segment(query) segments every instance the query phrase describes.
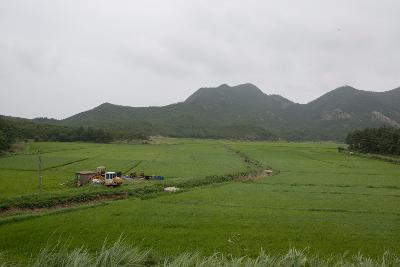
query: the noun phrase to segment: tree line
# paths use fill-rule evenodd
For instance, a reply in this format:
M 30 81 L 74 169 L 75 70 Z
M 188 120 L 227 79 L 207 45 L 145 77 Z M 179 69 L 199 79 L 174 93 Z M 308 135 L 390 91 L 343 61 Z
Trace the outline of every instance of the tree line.
M 13 131 L 14 127 L 7 121 L 1 118 L 0 119 L 0 152 L 8 150 L 15 141 L 15 139 Z
M 0 152 L 9 150 L 13 143 L 19 140 L 50 141 L 72 142 L 77 141 L 103 143 L 108 143 L 117 140 L 135 140 L 139 139 L 142 140 L 148 138 L 144 135 L 135 133 L 126 133 L 118 131 L 113 132 L 113 131 L 105 129 L 89 127 L 76 127 L 62 126 L 31 122 L 26 120 L 14 120 L 5 118 L 0 116 Z
M 364 153 L 390 154 L 395 155 L 400 155 L 400 129 L 394 128 L 384 127 L 379 128 L 369 128 L 362 130 L 357 130 L 352 132 L 347 135 L 346 142 L 349 146 L 349 150 Z

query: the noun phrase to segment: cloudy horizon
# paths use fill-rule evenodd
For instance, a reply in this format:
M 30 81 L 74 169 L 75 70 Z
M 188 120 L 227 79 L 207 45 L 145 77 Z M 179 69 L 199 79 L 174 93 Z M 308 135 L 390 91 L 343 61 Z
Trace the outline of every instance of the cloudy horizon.
M 104 102 L 128 106 L 161 106 L 183 101 L 200 87 L 215 87 L 225 83 L 231 85 L 246 83 L 254 84 L 267 94 L 278 94 L 295 102 L 306 103 L 336 88 L 346 84 L 361 90 L 376 91 L 387 91 L 400 86 L 400 2 L 393 0 L 374 1 L 370 0 L 342 0 L 333 2 L 328 0 L 274 1 L 196 1 L 161 0 L 135 1 L 122 0 L 114 1 L 95 0 L 73 1 L 54 1 L 5 0 L 0 2 L 0 114 L 27 118 L 46 117 L 61 119 L 92 108 Z

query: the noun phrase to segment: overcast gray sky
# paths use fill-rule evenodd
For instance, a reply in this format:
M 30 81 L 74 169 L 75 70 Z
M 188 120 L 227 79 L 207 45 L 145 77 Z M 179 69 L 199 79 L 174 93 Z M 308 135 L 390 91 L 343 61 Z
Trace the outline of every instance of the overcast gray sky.
M 135 0 L 64 0 L 0 0 L 0 114 L 31 118 L 41 116 L 64 118 L 96 106 L 104 102 L 133 106 L 165 105 L 183 100 L 200 87 L 215 86 L 225 83 L 232 85 L 249 82 L 253 83 L 268 94 L 276 93 L 300 103 L 305 103 L 341 85 L 348 84 L 363 90 L 383 91 L 400 87 L 400 0 L 301 0 L 251 1 L 221 0 L 215 1 Z

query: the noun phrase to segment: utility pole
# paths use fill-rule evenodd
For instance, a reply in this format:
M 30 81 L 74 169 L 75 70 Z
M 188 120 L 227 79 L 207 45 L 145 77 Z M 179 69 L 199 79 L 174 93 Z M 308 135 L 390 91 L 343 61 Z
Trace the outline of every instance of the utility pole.
M 42 163 L 41 152 L 39 148 L 38 150 L 38 186 L 39 192 L 41 195 L 42 191 Z

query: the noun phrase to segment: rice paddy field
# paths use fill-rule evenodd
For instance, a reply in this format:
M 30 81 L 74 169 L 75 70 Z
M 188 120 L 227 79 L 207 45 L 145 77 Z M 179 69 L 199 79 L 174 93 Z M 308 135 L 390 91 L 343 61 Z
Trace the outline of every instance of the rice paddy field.
M 19 214 L 2 214 L 0 218 L 0 251 L 9 258 L 23 261 L 38 253 L 41 247 L 58 240 L 68 240 L 72 247 L 79 247 L 83 245 L 93 251 L 100 250 L 105 238 L 112 242 L 123 236 L 126 242 L 143 249 L 150 249 L 159 255 L 177 255 L 183 252 L 198 252 L 207 256 L 217 252 L 239 256 L 258 256 L 261 249 L 274 253 L 286 252 L 290 247 L 307 248 L 323 255 L 347 253 L 352 254 L 360 253 L 376 257 L 387 251 L 400 254 L 400 165 L 338 152 L 337 144 L 323 143 L 249 142 L 214 140 L 176 139 L 160 139 L 148 144 L 27 143 L 18 154 L 0 158 L 0 203 L 19 196 L 37 194 L 37 149 L 41 148 L 44 168 L 43 179 L 43 194 L 85 191 L 89 188 L 74 188 L 68 181 L 73 180 L 74 172 L 80 170 L 93 170 L 100 165 L 105 165 L 108 169 L 121 171 L 142 170 L 149 174 L 166 176 L 164 183 L 188 181 L 214 175 L 224 175 L 246 171 L 251 168 L 242 155 L 261 163 L 265 169 L 273 169 L 274 176 L 259 176 L 250 180 L 239 179 L 189 188 L 177 193 L 161 193 L 148 198 L 131 197 L 121 200 L 102 202 L 63 209 L 52 209 L 34 212 L 25 210 Z M 121 186 L 129 189 L 152 181 L 139 181 Z M 11 220 L 19 216 L 24 218 Z

